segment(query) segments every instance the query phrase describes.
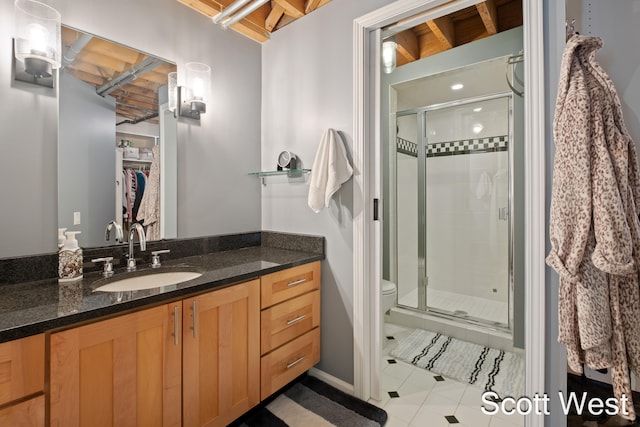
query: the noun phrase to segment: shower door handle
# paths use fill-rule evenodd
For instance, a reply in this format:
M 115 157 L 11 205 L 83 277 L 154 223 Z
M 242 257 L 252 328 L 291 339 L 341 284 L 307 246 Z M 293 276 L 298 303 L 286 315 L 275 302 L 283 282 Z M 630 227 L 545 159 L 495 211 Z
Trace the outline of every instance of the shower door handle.
M 503 207 L 498 209 L 498 219 L 500 220 L 507 221 L 508 219 L 508 209 L 507 207 Z

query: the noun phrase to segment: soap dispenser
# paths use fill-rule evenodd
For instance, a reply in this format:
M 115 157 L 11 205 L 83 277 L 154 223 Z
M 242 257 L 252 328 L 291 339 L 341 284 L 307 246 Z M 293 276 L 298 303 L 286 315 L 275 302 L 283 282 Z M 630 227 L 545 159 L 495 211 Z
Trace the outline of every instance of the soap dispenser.
M 83 257 L 82 250 L 79 246 L 76 237 L 81 231 L 67 231 L 65 233 L 66 239 L 63 246 L 59 251 L 59 266 L 58 273 L 60 282 L 68 282 L 82 279 L 83 275 Z

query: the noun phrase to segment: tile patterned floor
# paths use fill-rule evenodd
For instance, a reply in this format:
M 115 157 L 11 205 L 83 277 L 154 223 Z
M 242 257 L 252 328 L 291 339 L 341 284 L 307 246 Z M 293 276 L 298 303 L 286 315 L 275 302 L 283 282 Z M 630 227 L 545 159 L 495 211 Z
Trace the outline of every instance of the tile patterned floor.
M 393 358 L 389 354 L 396 345 L 399 338 L 410 333 L 411 329 L 388 323 L 384 326 L 387 337 L 383 353 L 382 379 L 383 397 L 381 401 L 370 400 L 370 402 L 386 410 L 389 416 L 386 427 L 444 427 L 448 426 L 465 427 L 522 427 L 525 419 L 519 415 L 496 414 L 492 416 L 481 413 L 481 389 L 432 373 L 426 370 Z

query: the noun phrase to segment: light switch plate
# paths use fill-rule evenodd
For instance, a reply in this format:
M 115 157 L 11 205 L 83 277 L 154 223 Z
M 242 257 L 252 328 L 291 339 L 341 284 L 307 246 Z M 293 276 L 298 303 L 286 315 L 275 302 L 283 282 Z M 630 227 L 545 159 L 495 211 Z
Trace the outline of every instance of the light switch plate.
M 74 225 L 80 225 L 81 223 L 81 213 L 79 212 L 74 212 L 74 214 L 73 221 Z

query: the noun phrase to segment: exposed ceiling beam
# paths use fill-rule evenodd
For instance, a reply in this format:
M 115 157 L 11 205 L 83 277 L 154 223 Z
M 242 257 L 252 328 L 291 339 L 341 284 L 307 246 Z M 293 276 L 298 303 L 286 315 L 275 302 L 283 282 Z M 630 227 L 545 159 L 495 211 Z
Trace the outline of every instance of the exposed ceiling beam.
M 487 31 L 490 35 L 496 34 L 498 29 L 498 21 L 497 8 L 494 0 L 488 0 L 477 4 L 476 7 L 485 27 Z
M 320 0 L 307 0 L 305 6 L 305 13 L 307 14 L 318 8 L 320 5 Z
M 436 37 L 445 48 L 446 49 L 452 49 L 455 45 L 455 32 L 454 25 L 452 19 L 448 16 L 444 16 L 427 22 L 428 26 Z
M 284 8 L 274 2 L 271 10 L 265 21 L 265 27 L 267 31 L 272 32 L 275 27 L 282 17 L 284 13 Z
M 297 19 L 302 18 L 305 14 L 305 0 L 273 0 L 273 2 L 283 8 L 285 13 L 286 14 Z
M 418 40 L 417 36 L 414 31 L 410 30 L 406 30 L 402 32 L 395 35 L 394 39 L 397 44 L 397 53 L 401 55 L 407 62 L 411 62 L 416 60 L 420 58 L 420 49 Z

